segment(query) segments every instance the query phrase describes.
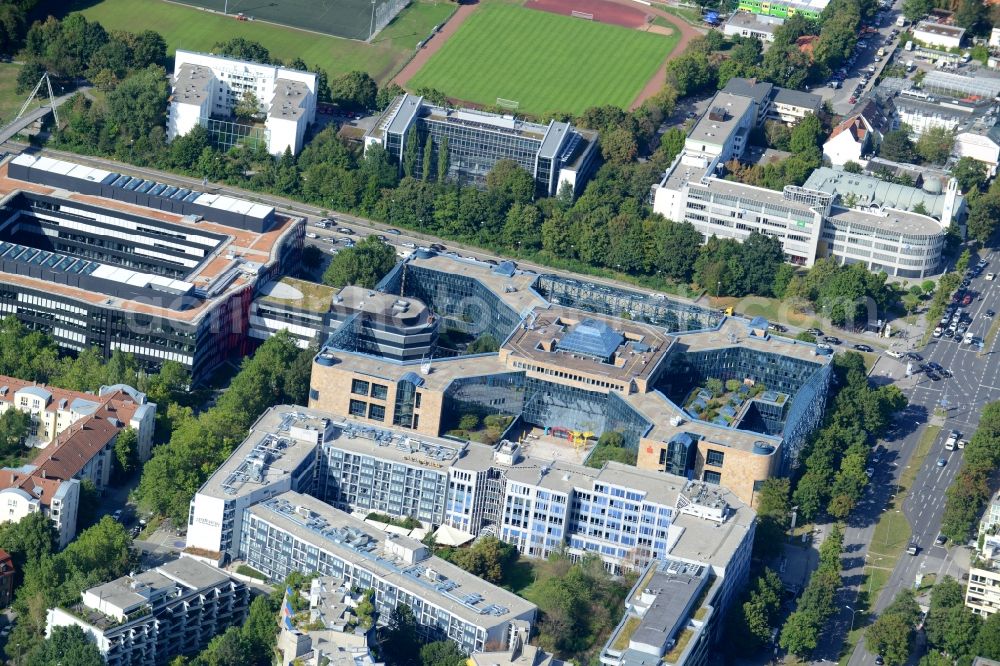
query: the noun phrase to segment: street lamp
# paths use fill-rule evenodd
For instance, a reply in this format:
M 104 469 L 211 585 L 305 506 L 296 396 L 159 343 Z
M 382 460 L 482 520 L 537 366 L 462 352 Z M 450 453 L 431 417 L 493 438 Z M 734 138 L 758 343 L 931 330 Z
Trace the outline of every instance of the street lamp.
M 852 615 L 851 625 L 849 631 L 849 633 L 853 631 L 854 622 L 856 613 L 857 611 L 850 606 L 845 605 L 845 609 L 851 611 Z

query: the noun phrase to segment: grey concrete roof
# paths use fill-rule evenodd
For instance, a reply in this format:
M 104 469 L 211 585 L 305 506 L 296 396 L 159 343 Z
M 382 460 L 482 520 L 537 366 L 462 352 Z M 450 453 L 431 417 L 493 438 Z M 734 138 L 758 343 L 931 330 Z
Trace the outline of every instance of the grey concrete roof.
M 728 81 L 722 92 L 733 94 L 754 99 L 759 104 L 764 103 L 771 95 L 775 87 L 771 83 L 753 80 L 740 77 L 734 77 Z M 735 15 L 745 14 L 749 16 L 756 16 L 745 12 L 739 12 Z
M 269 117 L 284 120 L 297 120 L 306 113 L 305 103 L 309 95 L 309 89 L 306 83 L 278 77 L 275 81 L 275 90 L 269 111 Z
M 874 176 L 850 173 L 828 167 L 819 167 L 812 172 L 804 184 L 804 188 L 840 195 L 842 200 L 844 195 L 853 194 L 858 200 L 859 205 L 875 205 L 902 210 L 911 210 L 921 203 L 930 216 L 940 219 L 943 213 L 945 202 L 945 195 L 914 187 L 888 182 Z M 943 192 L 946 184 L 928 178 L 925 188 L 932 188 L 932 182 L 937 182 Z M 960 209 L 964 200 L 959 194 L 956 199 L 956 210 Z M 926 231 L 930 231 L 930 227 L 923 225 L 917 225 Z
M 210 68 L 198 65 L 184 64 L 179 70 L 174 85 L 174 92 L 172 98 L 174 102 L 200 105 L 209 95 L 210 88 L 215 80 L 214 74 Z
M 858 210 L 833 207 L 827 221 L 838 227 L 847 224 L 869 226 L 882 229 L 896 233 L 917 236 L 935 236 L 946 232 L 936 221 L 925 216 L 898 210 L 887 210 L 880 214 L 863 212 Z
M 763 16 L 744 11 L 736 11 L 725 24 L 764 33 L 773 33 L 784 21 L 778 17 Z
M 815 94 L 784 88 L 777 88 L 774 97 L 774 102 L 784 104 L 811 109 L 816 112 L 822 107 L 822 98 Z
M 752 98 L 723 91 L 719 91 L 713 99 L 706 112 L 692 130 L 688 139 L 698 142 L 721 144 L 731 135 L 736 128 L 740 120 L 748 111 L 753 102 Z M 712 110 L 722 108 L 728 113 L 724 120 L 715 120 L 710 117 Z

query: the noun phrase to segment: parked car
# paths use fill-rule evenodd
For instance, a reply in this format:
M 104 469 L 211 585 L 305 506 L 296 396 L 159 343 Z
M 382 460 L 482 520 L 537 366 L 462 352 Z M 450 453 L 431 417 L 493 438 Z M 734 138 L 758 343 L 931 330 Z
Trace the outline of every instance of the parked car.
M 823 331 L 817 328 L 808 328 L 810 329 L 806 329 L 806 332 L 810 334 L 818 337 L 823 335 Z
M 834 336 L 823 336 L 823 342 L 832 345 L 839 345 L 843 342 L 840 339 Z
M 856 344 L 852 346 L 856 351 L 867 352 L 872 352 L 874 351 L 872 347 L 868 345 L 864 344 Z

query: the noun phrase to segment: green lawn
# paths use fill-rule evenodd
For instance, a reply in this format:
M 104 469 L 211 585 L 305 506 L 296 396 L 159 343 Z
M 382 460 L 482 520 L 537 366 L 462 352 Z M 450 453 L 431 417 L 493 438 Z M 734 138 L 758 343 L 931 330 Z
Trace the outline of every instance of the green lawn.
M 499 2 L 480 6 L 408 84 L 411 89 L 426 87 L 438 89 L 450 97 L 492 106 L 500 98 L 519 102 L 519 111 L 539 114 L 557 111 L 579 113 L 591 106 L 609 104 L 627 108 L 669 54 L 679 39 L 677 31 L 670 37 L 543 12 Z
M 384 83 L 402 67 L 412 54 L 417 43 L 429 35 L 434 26 L 443 22 L 456 10 L 456 4 L 447 0 L 417 0 L 406 9 L 369 44 L 261 22 L 241 22 L 232 18 L 160 0 L 76 0 L 68 5 L 68 12 L 78 8 L 88 19 L 99 21 L 106 29 L 138 31 L 151 29 L 163 34 L 171 53 L 178 48 L 208 52 L 215 43 L 235 37 L 242 37 L 262 43 L 276 57 L 286 61 L 301 57 L 307 64 L 320 66 L 332 77 L 353 70 L 365 70 L 380 83 Z
M 16 81 L 21 65 L 10 63 L 0 63 L 0 124 L 5 124 L 13 120 L 28 94 L 20 95 L 16 94 Z

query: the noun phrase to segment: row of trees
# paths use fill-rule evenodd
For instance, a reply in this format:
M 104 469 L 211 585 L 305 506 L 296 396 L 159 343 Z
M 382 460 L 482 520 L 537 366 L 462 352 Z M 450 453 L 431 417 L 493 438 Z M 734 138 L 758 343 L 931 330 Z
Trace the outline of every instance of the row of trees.
M 29 23 L 29 15 L 38 3 L 38 0 L 10 0 L 0 4 L 0 55 L 8 57 L 12 56 L 21 48 Z
M 380 631 L 380 646 L 382 660 L 386 663 L 401 666 L 464 666 L 467 657 L 454 642 L 446 640 L 425 643 L 419 639 L 417 622 L 411 608 L 405 604 L 399 604 L 392 610 L 385 629 Z
M 866 645 L 871 652 L 882 656 L 888 666 L 899 666 L 907 661 L 915 637 L 914 628 L 921 618 L 921 611 L 912 589 L 903 589 L 894 600 L 868 628 L 865 635 Z
M 838 525 L 834 524 L 819 550 L 819 562 L 799 600 L 796 610 L 789 615 L 780 634 L 779 643 L 782 648 L 801 658 L 807 657 L 817 645 L 819 636 L 827 620 L 838 610 L 834 604 L 834 597 L 841 584 L 841 555 L 843 548 L 843 533 Z
M 743 612 L 730 612 L 727 617 L 727 639 L 724 644 L 728 652 L 734 656 L 748 657 L 769 643 L 779 620 L 784 586 L 778 574 L 770 568 L 765 568 L 763 572 L 755 578 L 742 595 L 740 608 Z M 760 539 L 764 535 L 757 534 L 754 540 Z
M 212 407 L 196 415 L 191 408 L 173 404 L 168 407 L 173 428 L 169 442 L 156 448 L 153 456 L 145 465 L 135 495 L 139 502 L 159 515 L 169 517 L 175 526 L 186 524 L 190 499 L 207 478 L 245 437 L 250 426 L 269 407 L 276 404 L 304 404 L 307 396 L 313 350 L 300 350 L 287 332 L 283 331 L 261 344 L 253 356 L 244 359 L 240 370 Z
M 518 560 L 518 552 L 516 546 L 504 542 L 492 536 L 487 536 L 476 540 L 472 546 L 465 548 L 456 548 L 444 547 L 436 550 L 435 554 L 480 578 L 499 586 L 503 581 L 510 578 L 512 568 Z
M 793 492 L 793 501 L 799 508 L 800 515 L 806 520 L 812 520 L 821 516 L 824 512 L 838 519 L 846 518 L 862 496 L 869 481 L 866 469 L 871 446 L 889 427 L 893 414 L 906 406 L 906 398 L 898 388 L 892 385 L 874 387 L 869 384 L 862 357 L 854 351 L 836 355 L 834 362 L 835 377 L 840 389 L 833 401 L 823 427 L 814 434 L 803 450 L 803 472 Z
M 941 531 L 955 543 L 963 543 L 973 536 L 974 529 L 990 494 L 990 478 L 1000 461 L 1000 402 L 994 402 L 987 405 L 981 413 L 978 428 L 966 446 L 963 458 L 963 464 L 955 479 L 946 492 Z

